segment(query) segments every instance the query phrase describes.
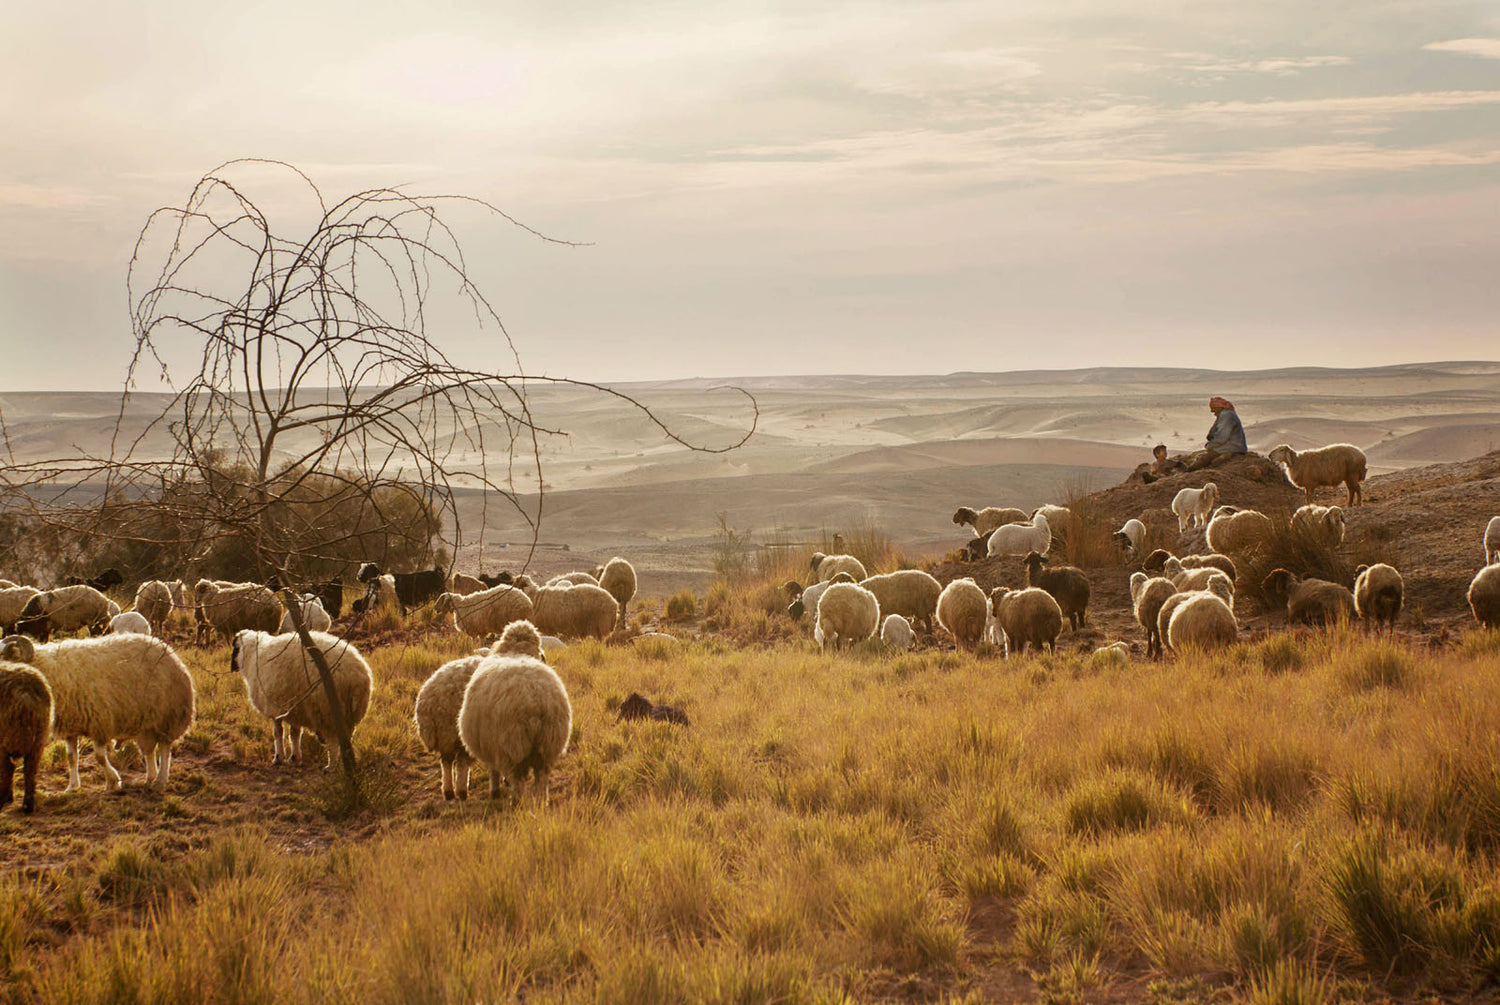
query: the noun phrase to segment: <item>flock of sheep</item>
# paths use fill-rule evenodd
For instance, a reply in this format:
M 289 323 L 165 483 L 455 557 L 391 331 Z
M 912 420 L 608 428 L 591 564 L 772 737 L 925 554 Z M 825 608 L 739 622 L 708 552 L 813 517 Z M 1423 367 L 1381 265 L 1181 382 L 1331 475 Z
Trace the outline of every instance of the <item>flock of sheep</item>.
M 216 633 L 231 645 L 230 670 L 243 678 L 250 706 L 273 723 L 273 763 L 300 761 L 303 730 L 332 741 L 338 717 L 352 730 L 365 717 L 374 691 L 371 668 L 354 644 L 329 633 L 343 590 L 292 594 L 257 584 L 200 580 L 190 591 L 180 582 L 147 581 L 138 587 L 132 609 L 125 612 L 98 587 L 84 582 L 42 591 L 0 580 L 0 807 L 12 801 L 16 760 L 23 771 L 23 813 L 33 812 L 41 756 L 53 736 L 66 742 L 69 777 L 65 792 L 80 788 L 79 742 L 88 738 L 108 790 L 124 784 L 110 757 L 115 742 L 135 741 L 146 762 L 145 783 L 160 789 L 168 783 L 172 748 L 194 722 L 195 690 L 182 658 L 160 636 L 174 612 L 191 611 L 202 643 Z M 546 651 L 566 645 L 562 638 L 607 636 L 620 625 L 636 589 L 636 573 L 628 561 L 616 557 L 592 572 L 573 572 L 539 585 L 527 576 L 498 575 L 491 586 L 477 577 L 386 574 L 367 564 L 359 572 L 368 589 L 357 605 L 365 612 L 432 602 L 437 615 L 450 615 L 455 628 L 478 639 L 498 637 L 498 641 L 439 668 L 419 691 L 414 714 L 419 737 L 442 761 L 444 796 L 466 798 L 471 760 L 489 765 L 491 796 L 500 796 L 503 781 L 518 795 L 528 777 L 535 779 L 534 792 L 544 799 L 550 766 L 565 752 L 571 729 L 571 707 L 564 683 L 546 663 Z M 292 606 L 332 676 L 327 687 L 297 633 Z M 48 641 L 52 635 L 86 631 L 90 637 Z

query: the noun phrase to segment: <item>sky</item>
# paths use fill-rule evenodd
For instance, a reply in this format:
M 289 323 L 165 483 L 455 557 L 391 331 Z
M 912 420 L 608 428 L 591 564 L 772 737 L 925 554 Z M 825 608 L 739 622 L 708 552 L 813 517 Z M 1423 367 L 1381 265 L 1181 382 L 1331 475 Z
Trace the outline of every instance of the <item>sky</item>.
M 1180 365 L 1234 368 L 1500 358 L 1500 4 L 1420 0 L 920 2 L 491 2 L 85 3 L 0 6 L 0 389 L 117 389 L 133 347 L 125 275 L 139 231 L 154 208 L 182 204 L 201 175 L 234 158 L 275 158 L 298 166 L 331 198 L 372 187 L 475 196 L 565 245 L 545 242 L 491 215 L 451 208 L 471 278 L 496 307 L 528 373 L 598 380 L 807 373 L 921 373 L 1110 365 Z M 450 356 L 476 369 L 514 371 L 497 331 L 466 325 L 455 310 L 430 332 Z M 296 229 L 298 197 L 283 175 L 242 167 L 229 173 Z M 232 261 L 213 282 L 235 283 Z

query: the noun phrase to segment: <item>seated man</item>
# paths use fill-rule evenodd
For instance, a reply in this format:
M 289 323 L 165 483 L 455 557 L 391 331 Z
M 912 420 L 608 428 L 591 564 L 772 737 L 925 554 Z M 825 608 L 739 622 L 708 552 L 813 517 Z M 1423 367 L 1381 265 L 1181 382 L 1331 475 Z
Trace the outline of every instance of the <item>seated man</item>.
M 1217 464 L 1234 456 L 1247 454 L 1248 449 L 1243 428 L 1232 403 L 1218 395 L 1210 398 L 1209 407 L 1215 416 L 1215 420 L 1207 436 L 1204 450 L 1195 454 L 1188 466 L 1189 470 L 1196 470 Z

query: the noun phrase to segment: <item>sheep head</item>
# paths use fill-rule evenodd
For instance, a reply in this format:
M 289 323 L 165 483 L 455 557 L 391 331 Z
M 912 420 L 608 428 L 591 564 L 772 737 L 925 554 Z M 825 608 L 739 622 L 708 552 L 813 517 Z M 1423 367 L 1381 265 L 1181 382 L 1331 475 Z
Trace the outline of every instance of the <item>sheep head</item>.
M 1272 463 L 1288 466 L 1295 461 L 1297 454 L 1293 448 L 1286 444 L 1281 444 L 1272 449 L 1267 455 L 1267 459 Z
M 977 515 L 973 509 L 966 507 L 959 507 L 953 515 L 952 522 L 957 525 L 973 525 L 977 519 Z
M 1216 482 L 1208 482 L 1203 487 L 1201 491 L 1202 495 L 1199 499 L 1206 498 L 1208 503 L 1202 505 L 1210 511 L 1219 498 L 1219 490 Z
M 801 584 L 794 580 L 788 580 L 783 585 L 782 590 L 786 593 L 789 598 L 794 600 L 802 594 L 803 588 Z
M 821 552 L 814 552 L 810 561 L 810 568 L 815 571 L 824 559 L 828 557 L 828 556 Z
M 1163 549 L 1158 548 L 1149 553 L 1143 562 L 1143 569 L 1149 572 L 1161 570 L 1165 565 L 1168 559 L 1173 557 L 1171 553 Z
M 1283 568 L 1278 568 L 1269 573 L 1262 581 L 1262 591 L 1273 596 L 1283 596 L 1290 592 L 1291 588 L 1300 582 L 1299 578 L 1289 571 Z
M 356 578 L 359 582 L 368 583 L 376 579 L 383 574 L 382 570 L 377 564 L 368 562 L 363 564 L 359 567 Z

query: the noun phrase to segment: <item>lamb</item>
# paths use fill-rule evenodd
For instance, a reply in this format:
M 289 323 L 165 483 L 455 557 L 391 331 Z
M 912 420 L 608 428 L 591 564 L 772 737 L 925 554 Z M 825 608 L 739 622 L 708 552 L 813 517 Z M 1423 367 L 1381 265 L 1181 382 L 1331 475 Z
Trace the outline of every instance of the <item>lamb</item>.
M 208 630 L 217 630 L 225 642 L 231 641 L 237 632 L 248 629 L 273 633 L 277 631 L 283 615 L 283 607 L 269 588 L 253 583 L 228 584 L 207 580 L 199 580 L 194 590 L 199 616 L 200 644 Z
M 575 571 L 554 576 L 546 582 L 544 586 L 575 585 L 600 585 L 594 574 L 582 571 Z
M 536 795 L 545 804 L 548 774 L 560 756 L 566 752 L 572 729 L 571 706 L 566 689 L 557 674 L 542 661 L 519 655 L 489 655 L 477 667 L 464 693 L 458 719 L 459 739 L 471 756 L 490 767 L 490 797 L 499 799 L 502 778 L 507 778 L 517 796 L 528 774 L 534 774 Z M 573 589 L 591 589 L 584 585 Z
M 1500 516 L 1494 516 L 1489 521 L 1484 535 L 1485 565 L 1494 564 L 1500 561 Z
M 93 742 L 95 759 L 106 777 L 106 789 L 118 790 L 124 784 L 109 758 L 111 741 L 134 739 L 146 762 L 145 782 L 160 790 L 167 786 L 173 744 L 188 731 L 194 719 L 195 695 L 192 679 L 181 660 L 167 643 L 147 635 L 126 634 L 37 645 L 23 635 L 0 639 L 0 659 L 29 664 L 42 674 L 53 692 L 54 735 L 67 743 L 69 779 L 65 792 L 81 788 L 78 741 L 85 736 Z
M 1315 578 L 1301 579 L 1285 569 L 1278 568 L 1267 575 L 1262 584 L 1263 591 L 1273 597 L 1285 596 L 1289 622 L 1313 625 L 1326 625 L 1355 617 L 1355 605 L 1353 593 L 1342 585 Z
M 29 601 L 18 618 L 18 622 L 31 622 L 43 637 L 53 632 L 66 633 L 87 628 L 93 636 L 101 634 L 107 629 L 110 618 L 120 613 L 120 606 L 93 587 L 86 585 L 68 585 L 38 594 Z
M 467 595 L 481 592 L 488 588 L 483 580 L 476 577 L 461 573 L 455 573 L 452 578 L 450 586 L 450 592 L 461 595 Z
M 990 601 L 998 628 L 1004 636 L 1007 656 L 1023 653 L 1029 643 L 1035 653 L 1044 646 L 1055 653 L 1055 642 L 1062 629 L 1063 611 L 1054 597 L 1043 589 L 1032 587 L 1019 590 L 1009 590 L 1002 587 L 991 592 Z
M 39 595 L 41 591 L 29 586 L 14 586 L 0 589 L 0 634 L 14 634 L 17 624 L 33 598 Z
M 1048 552 L 1051 542 L 1051 531 L 1045 514 L 1038 513 L 1029 524 L 1007 525 L 997 528 L 989 537 L 988 554 L 991 558 L 1000 555 L 1024 555 L 1033 551 L 1043 555 Z
M 1029 522 L 1030 518 L 1024 511 L 1013 507 L 989 507 L 976 511 L 968 507 L 959 507 L 953 515 L 952 522 L 957 525 L 967 525 L 972 527 L 976 536 L 983 537 L 996 528 L 1008 524 Z
M 152 626 L 145 616 L 135 611 L 125 611 L 111 618 L 108 627 L 107 634 L 128 634 L 153 635 Z
M 542 642 L 535 627 L 529 621 L 519 620 L 508 625 L 496 645 L 485 652 L 460 658 L 444 664 L 425 681 L 415 699 L 414 718 L 419 736 L 426 749 L 439 755 L 442 769 L 442 790 L 445 799 L 467 799 L 471 757 L 459 739 L 458 720 L 465 691 L 475 671 L 487 656 L 494 654 L 523 655 L 542 660 Z
M 439 615 L 452 613 L 453 626 L 465 634 L 481 639 L 488 635 L 500 635 L 511 622 L 530 620 L 532 613 L 531 598 L 513 586 L 497 586 L 491 589 L 468 594 L 456 593 L 440 593 L 432 608 Z
M 1209 522 L 1206 532 L 1207 543 L 1214 552 L 1233 556 L 1250 552 L 1270 537 L 1274 529 L 1271 519 L 1258 511 L 1250 510 L 1232 510 L 1228 507 L 1222 507 Z
M 1475 577 L 1467 593 L 1467 598 L 1474 617 L 1479 624 L 1487 628 L 1500 628 L 1500 564 L 1486 565 Z
M 332 764 L 332 742 L 337 737 L 331 709 L 318 670 L 296 635 L 273 635 L 259 630 L 241 630 L 233 636 L 230 667 L 244 679 L 250 705 L 273 722 L 273 765 L 289 760 L 302 762 L 301 741 L 303 728 L 312 731 L 327 748 L 327 766 Z M 373 686 L 371 669 L 355 646 L 334 636 L 319 632 L 310 635 L 315 645 L 322 653 L 331 673 L 344 719 L 351 734 L 367 713 Z M 283 738 L 283 727 L 290 727 L 290 742 Z
M 936 618 L 939 625 L 951 635 L 961 648 L 973 649 L 983 637 L 989 613 L 987 597 L 971 577 L 954 580 L 947 584 L 940 595 L 936 611 Z
M 788 608 L 788 615 L 794 620 L 799 620 L 810 606 L 816 616 L 817 605 L 822 593 L 834 583 L 855 583 L 853 576 L 846 572 L 840 572 L 830 579 L 822 582 L 815 583 L 804 589 L 794 581 L 790 581 L 783 587 L 791 594 L 795 588 L 794 597 Z
M 896 650 L 907 650 L 913 647 L 915 636 L 910 620 L 899 614 L 889 614 L 884 620 L 881 628 L 880 637 L 885 644 Z
M 1146 530 L 1145 526 L 1141 520 L 1133 518 L 1125 522 L 1123 526 L 1112 535 L 1116 543 L 1121 549 L 1124 556 L 1128 559 L 1134 556 L 1139 550 L 1144 541 Z
M 1138 572 L 1129 577 L 1134 616 L 1147 635 L 1147 657 L 1160 656 L 1163 650 L 1163 641 L 1159 630 L 1158 615 L 1165 601 L 1177 591 L 1170 580 L 1163 577 L 1148 577 L 1145 573 Z
M 1222 599 L 1210 592 L 1200 591 L 1180 595 L 1187 598 L 1177 606 L 1166 629 L 1167 643 L 1174 653 L 1181 653 L 1186 646 L 1207 650 L 1233 645 L 1237 637 L 1238 626 L 1232 611 Z
M 35 808 L 36 784 L 42 756 L 50 739 L 53 720 L 53 696 L 45 677 L 37 670 L 22 663 L 0 659 L 0 808 L 13 801 L 14 758 L 22 761 L 23 783 L 22 813 L 31 814 Z
M 1377 627 L 1383 623 L 1392 630 L 1403 605 L 1404 593 L 1404 581 L 1400 573 L 1389 564 L 1380 563 L 1374 565 L 1360 566 L 1356 573 L 1354 591 L 1354 604 L 1357 615 L 1367 623 L 1373 622 Z
M 1345 537 L 1346 529 L 1345 520 L 1342 508 L 1337 506 L 1326 507 L 1313 504 L 1308 504 L 1299 508 L 1292 514 L 1290 525 L 1293 530 L 1307 537 L 1318 539 L 1332 547 L 1336 547 L 1342 544 Z
M 922 570 L 908 569 L 866 578 L 858 584 L 875 595 L 883 615 L 900 614 L 914 623 L 921 623 L 927 632 L 932 632 L 933 620 L 942 586 L 934 577 Z
M 1090 662 L 1101 664 L 1106 662 L 1123 663 L 1128 662 L 1130 654 L 1130 645 L 1123 641 L 1115 641 L 1096 648 L 1090 655 Z
M 304 594 L 299 597 L 300 615 L 304 626 L 308 631 L 327 632 L 331 627 L 333 621 L 323 606 L 320 599 L 310 594 Z M 295 631 L 289 611 L 283 614 L 277 629 L 277 634 L 287 634 Z
M 1200 488 L 1182 488 L 1172 500 L 1171 509 L 1179 518 L 1179 534 L 1194 526 L 1204 527 L 1208 524 L 1210 515 L 1219 499 L 1219 491 L 1215 482 L 1208 482 Z
M 1027 570 L 1027 585 L 1045 590 L 1055 599 L 1075 632 L 1085 625 L 1091 589 L 1087 576 L 1079 569 L 1073 566 L 1061 566 L 1044 569 L 1048 560 L 1034 551 L 1028 553 L 1022 561 Z
M 810 567 L 818 581 L 827 581 L 840 572 L 847 573 L 857 582 L 870 577 L 862 563 L 852 555 L 844 554 L 825 555 L 820 552 L 816 552 L 811 556 Z
M 635 570 L 629 561 L 620 557 L 615 557 L 596 569 L 595 574 L 599 584 L 618 602 L 621 624 L 625 620 L 628 603 L 634 597 L 637 587 L 637 578 Z
M 964 555 L 964 561 L 972 562 L 979 561 L 987 557 L 988 553 L 988 543 L 991 532 L 977 536 L 967 541 L 961 549 Z
M 1299 452 L 1285 444 L 1278 445 L 1267 456 L 1272 463 L 1282 465 L 1291 483 L 1305 491 L 1307 504 L 1313 503 L 1315 490 L 1320 487 L 1345 484 L 1348 496 L 1347 505 L 1357 506 L 1362 503 L 1361 482 L 1365 479 L 1367 471 L 1366 455 L 1357 447 L 1345 442 Z
M 819 598 L 813 639 L 825 650 L 830 645 L 837 649 L 872 637 L 880 628 L 881 609 L 874 593 L 856 584 L 837 583 L 825 590 Z
M 540 631 L 562 637 L 594 636 L 602 640 L 612 632 L 619 620 L 619 606 L 615 598 L 600 586 L 588 584 L 571 586 L 550 586 L 539 590 L 533 602 L 533 621 Z

